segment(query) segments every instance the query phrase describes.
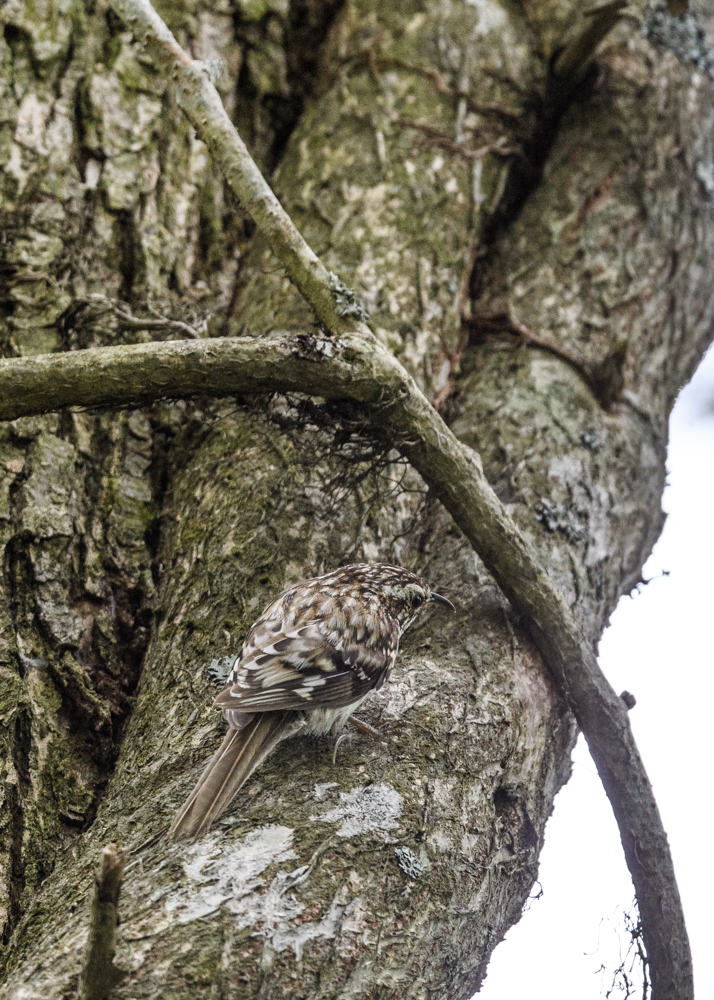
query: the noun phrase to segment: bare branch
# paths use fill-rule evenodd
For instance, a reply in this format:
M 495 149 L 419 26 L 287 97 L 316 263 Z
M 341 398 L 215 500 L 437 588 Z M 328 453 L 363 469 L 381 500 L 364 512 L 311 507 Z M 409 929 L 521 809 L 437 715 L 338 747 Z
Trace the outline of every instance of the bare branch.
M 11 420 L 23 416 L 44 413 L 67 407 L 121 407 L 146 405 L 159 399 L 185 398 L 196 395 L 221 396 L 269 391 L 300 391 L 329 398 L 350 395 L 360 399 L 365 394 L 371 403 L 381 390 L 373 385 L 374 394 L 360 392 L 359 377 L 348 361 L 338 361 L 337 352 L 344 342 L 292 334 L 283 338 L 236 338 L 157 342 L 138 345 L 126 345 L 0 361 L 0 420 Z M 328 367 L 324 360 L 335 355 L 336 364 Z
M 113 843 L 103 849 L 101 867 L 96 874 L 87 951 L 79 989 L 80 1000 L 105 1000 L 123 977 L 123 973 L 113 965 L 118 921 L 118 902 L 126 860 L 125 856 Z

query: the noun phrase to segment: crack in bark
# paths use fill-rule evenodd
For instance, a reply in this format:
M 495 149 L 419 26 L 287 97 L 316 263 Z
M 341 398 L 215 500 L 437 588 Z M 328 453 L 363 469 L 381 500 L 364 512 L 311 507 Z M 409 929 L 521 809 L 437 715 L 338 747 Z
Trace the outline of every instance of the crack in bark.
M 589 365 L 569 351 L 538 336 L 522 323 L 507 312 L 489 315 L 474 315 L 464 320 L 472 332 L 470 343 L 475 344 L 484 342 L 487 336 L 507 332 L 517 337 L 519 343 L 545 351 L 567 363 L 579 376 L 587 386 L 605 411 L 610 410 L 614 403 L 621 401 L 623 385 L 623 368 L 625 361 L 627 346 L 625 342 L 616 345 L 608 355 L 599 363 Z
M 23 804 L 23 791 L 26 795 L 30 788 L 30 760 L 31 744 L 30 721 L 27 709 L 23 706 L 18 712 L 16 717 L 12 756 L 15 775 L 15 783 L 7 788 L 8 807 L 10 815 L 9 877 L 8 882 L 9 909 L 6 924 L 2 931 L 2 943 L 7 944 L 23 913 L 23 895 L 25 887 L 25 867 L 23 853 L 25 822 Z

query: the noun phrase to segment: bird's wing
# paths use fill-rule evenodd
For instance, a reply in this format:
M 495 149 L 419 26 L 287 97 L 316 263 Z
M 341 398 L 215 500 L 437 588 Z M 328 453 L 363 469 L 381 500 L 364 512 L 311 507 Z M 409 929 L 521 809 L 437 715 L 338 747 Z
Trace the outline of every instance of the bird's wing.
M 215 704 L 225 709 L 243 712 L 258 712 L 343 707 L 359 700 L 382 680 L 390 670 L 396 656 L 399 635 L 396 627 L 380 630 L 380 640 L 377 644 L 352 642 L 339 649 L 326 633 L 325 620 L 315 620 L 286 627 L 276 633 L 272 628 L 255 630 L 249 637 L 240 659 L 234 667 L 229 684 L 217 698 Z

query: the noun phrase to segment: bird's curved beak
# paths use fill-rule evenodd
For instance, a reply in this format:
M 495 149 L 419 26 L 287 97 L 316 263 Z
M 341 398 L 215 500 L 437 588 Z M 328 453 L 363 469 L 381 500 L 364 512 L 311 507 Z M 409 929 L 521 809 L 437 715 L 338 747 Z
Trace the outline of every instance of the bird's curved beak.
M 452 611 L 456 611 L 454 605 L 446 598 L 438 593 L 432 592 L 429 601 L 434 602 L 443 606 L 447 608 Z

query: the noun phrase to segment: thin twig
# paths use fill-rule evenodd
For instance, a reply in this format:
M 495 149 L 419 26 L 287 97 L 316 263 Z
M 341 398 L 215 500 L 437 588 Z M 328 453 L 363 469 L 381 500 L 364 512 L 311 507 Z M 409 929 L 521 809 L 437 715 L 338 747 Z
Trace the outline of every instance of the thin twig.
M 470 327 L 472 334 L 471 343 L 477 342 L 477 338 L 483 338 L 484 333 L 506 332 L 516 336 L 519 343 L 540 349 L 567 363 L 585 383 L 603 408 L 608 411 L 612 404 L 621 399 L 622 381 L 622 369 L 626 354 L 626 343 L 619 343 L 599 362 L 586 362 L 573 353 L 537 335 L 509 312 L 493 314 L 480 314 L 462 317 L 464 323 Z
M 439 147 L 451 153 L 470 160 L 481 160 L 488 154 L 493 153 L 504 157 L 515 154 L 516 150 L 508 146 L 506 138 L 502 137 L 493 143 L 489 143 L 477 149 L 472 150 L 462 144 L 455 141 L 453 137 L 443 130 L 430 124 L 407 118 L 396 116 L 391 119 L 394 124 L 420 132 L 429 137 L 431 141 L 430 145 Z
M 447 84 L 442 75 L 434 68 L 412 63 L 399 58 L 378 56 L 372 47 L 355 59 L 353 56 L 353 62 L 359 62 L 366 59 L 374 72 L 395 69 L 401 69 L 430 80 L 437 92 L 454 100 L 464 100 L 469 111 L 484 117 L 498 118 L 517 132 L 521 131 L 522 124 L 520 116 L 516 112 L 497 104 L 484 104 L 475 100 L 467 91 L 453 88 Z
M 152 318 L 138 317 L 129 312 L 114 300 L 100 294 L 96 293 L 89 296 L 87 301 L 102 305 L 118 319 L 120 326 L 131 329 L 158 330 L 163 330 L 186 336 L 192 339 L 198 339 L 207 332 L 207 325 L 205 319 L 198 328 L 185 322 L 158 315 Z

